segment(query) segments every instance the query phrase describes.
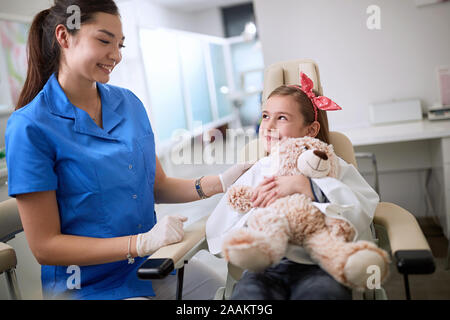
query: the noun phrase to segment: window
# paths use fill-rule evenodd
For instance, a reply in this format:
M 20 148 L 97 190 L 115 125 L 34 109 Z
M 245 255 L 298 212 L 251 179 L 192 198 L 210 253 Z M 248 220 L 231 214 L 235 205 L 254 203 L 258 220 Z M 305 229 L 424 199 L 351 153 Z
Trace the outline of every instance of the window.
M 181 129 L 189 130 L 193 135 L 207 127 L 217 127 L 231 121 L 233 116 L 230 101 L 227 96 L 228 80 L 224 51 L 226 46 L 225 39 L 204 36 L 196 34 L 165 29 L 142 29 L 140 33 L 140 39 L 150 100 L 149 107 L 153 125 L 160 141 L 169 141 L 176 130 Z

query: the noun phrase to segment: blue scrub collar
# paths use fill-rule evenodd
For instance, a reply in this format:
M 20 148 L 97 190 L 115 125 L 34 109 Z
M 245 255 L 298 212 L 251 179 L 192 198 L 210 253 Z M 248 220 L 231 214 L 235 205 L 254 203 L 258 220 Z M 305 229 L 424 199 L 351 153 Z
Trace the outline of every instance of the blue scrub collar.
M 112 138 L 107 134 L 123 120 L 123 116 L 117 113 L 116 110 L 121 103 L 123 99 L 122 95 L 118 94 L 117 90 L 113 90 L 111 86 L 103 84 L 97 82 L 97 87 L 99 91 L 102 103 L 103 125 L 103 130 L 97 127 L 91 127 L 84 122 L 80 117 L 84 112 L 73 105 L 69 100 L 57 80 L 56 73 L 53 73 L 47 82 L 43 89 L 44 94 L 51 113 L 66 118 L 75 119 L 75 130 L 79 132 L 103 137 Z
M 45 85 L 43 89 L 46 100 L 49 107 L 52 113 L 63 117 L 75 119 L 76 116 L 74 108 L 76 108 L 69 100 L 60 85 L 57 79 L 56 73 L 53 73 Z M 122 97 L 112 90 L 106 85 L 97 82 L 97 87 L 99 91 L 102 102 L 102 108 L 107 108 L 111 111 L 115 111 L 122 100 Z

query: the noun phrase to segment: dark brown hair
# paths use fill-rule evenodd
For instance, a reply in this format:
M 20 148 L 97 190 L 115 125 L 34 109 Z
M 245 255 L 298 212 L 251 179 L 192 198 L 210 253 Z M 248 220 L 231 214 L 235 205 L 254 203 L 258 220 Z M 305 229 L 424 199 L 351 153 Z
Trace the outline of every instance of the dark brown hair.
M 60 60 L 60 48 L 55 36 L 56 27 L 61 24 L 67 27 L 66 23 L 73 13 L 68 7 L 75 5 L 80 9 L 80 24 L 92 21 L 96 13 L 102 12 L 119 16 L 119 12 L 117 7 L 113 0 L 55 0 L 54 6 L 48 9 L 42 11 L 35 16 L 30 28 L 27 45 L 27 52 L 28 66 L 26 79 L 15 108 L 17 110 L 31 102 L 43 87 L 50 77 L 52 73 L 58 72 Z M 66 28 L 70 34 L 75 34 L 79 30 L 75 28 Z
M 315 114 L 314 107 L 311 100 L 309 98 L 300 88 L 290 86 L 282 85 L 272 91 L 268 97 L 269 98 L 273 96 L 288 96 L 292 97 L 299 107 L 299 111 L 300 111 L 304 119 L 304 125 L 308 125 L 312 124 L 315 120 Z M 317 138 L 326 143 L 329 144 L 329 129 L 328 120 L 327 116 L 326 111 L 318 109 L 317 121 L 320 123 L 320 129 L 316 138 Z M 313 91 L 317 97 L 319 95 L 314 89 Z

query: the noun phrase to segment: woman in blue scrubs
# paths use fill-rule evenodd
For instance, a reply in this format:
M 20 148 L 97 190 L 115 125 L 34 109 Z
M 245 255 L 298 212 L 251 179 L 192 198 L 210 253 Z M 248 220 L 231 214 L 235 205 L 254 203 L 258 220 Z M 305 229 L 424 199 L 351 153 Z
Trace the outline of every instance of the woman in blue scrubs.
M 138 280 L 136 270 L 148 255 L 165 245 L 180 241 L 183 236 L 183 223 L 187 218 L 180 216 L 166 217 L 157 222 L 154 212 L 154 203 L 189 202 L 222 192 L 244 172 L 245 166 L 234 166 L 219 176 L 207 176 L 200 180 L 175 179 L 166 176 L 155 153 L 154 136 L 144 106 L 131 91 L 106 84 L 114 67 L 120 62 L 124 38 L 118 9 L 112 0 L 80 1 L 57 0 L 52 8 L 40 12 L 33 21 L 28 40 L 28 74 L 16 110 L 9 119 L 6 132 L 9 195 L 16 198 L 23 226 L 31 251 L 42 266 L 42 285 L 45 298 L 116 299 L 155 295 L 149 281 Z M 81 25 L 71 18 L 75 8 L 79 14 Z

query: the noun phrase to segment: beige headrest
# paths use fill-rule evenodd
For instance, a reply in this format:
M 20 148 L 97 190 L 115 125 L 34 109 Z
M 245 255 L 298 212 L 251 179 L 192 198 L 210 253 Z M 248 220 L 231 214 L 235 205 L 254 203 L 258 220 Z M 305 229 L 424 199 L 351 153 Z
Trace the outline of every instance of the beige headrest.
M 293 60 L 275 63 L 269 66 L 265 69 L 264 79 L 263 102 L 264 103 L 271 92 L 281 85 L 300 84 L 300 71 L 304 72 L 314 83 L 314 88 L 319 94 L 323 95 L 323 90 L 320 82 L 320 78 L 318 66 L 313 60 L 307 59 L 296 59 L 298 60 Z

